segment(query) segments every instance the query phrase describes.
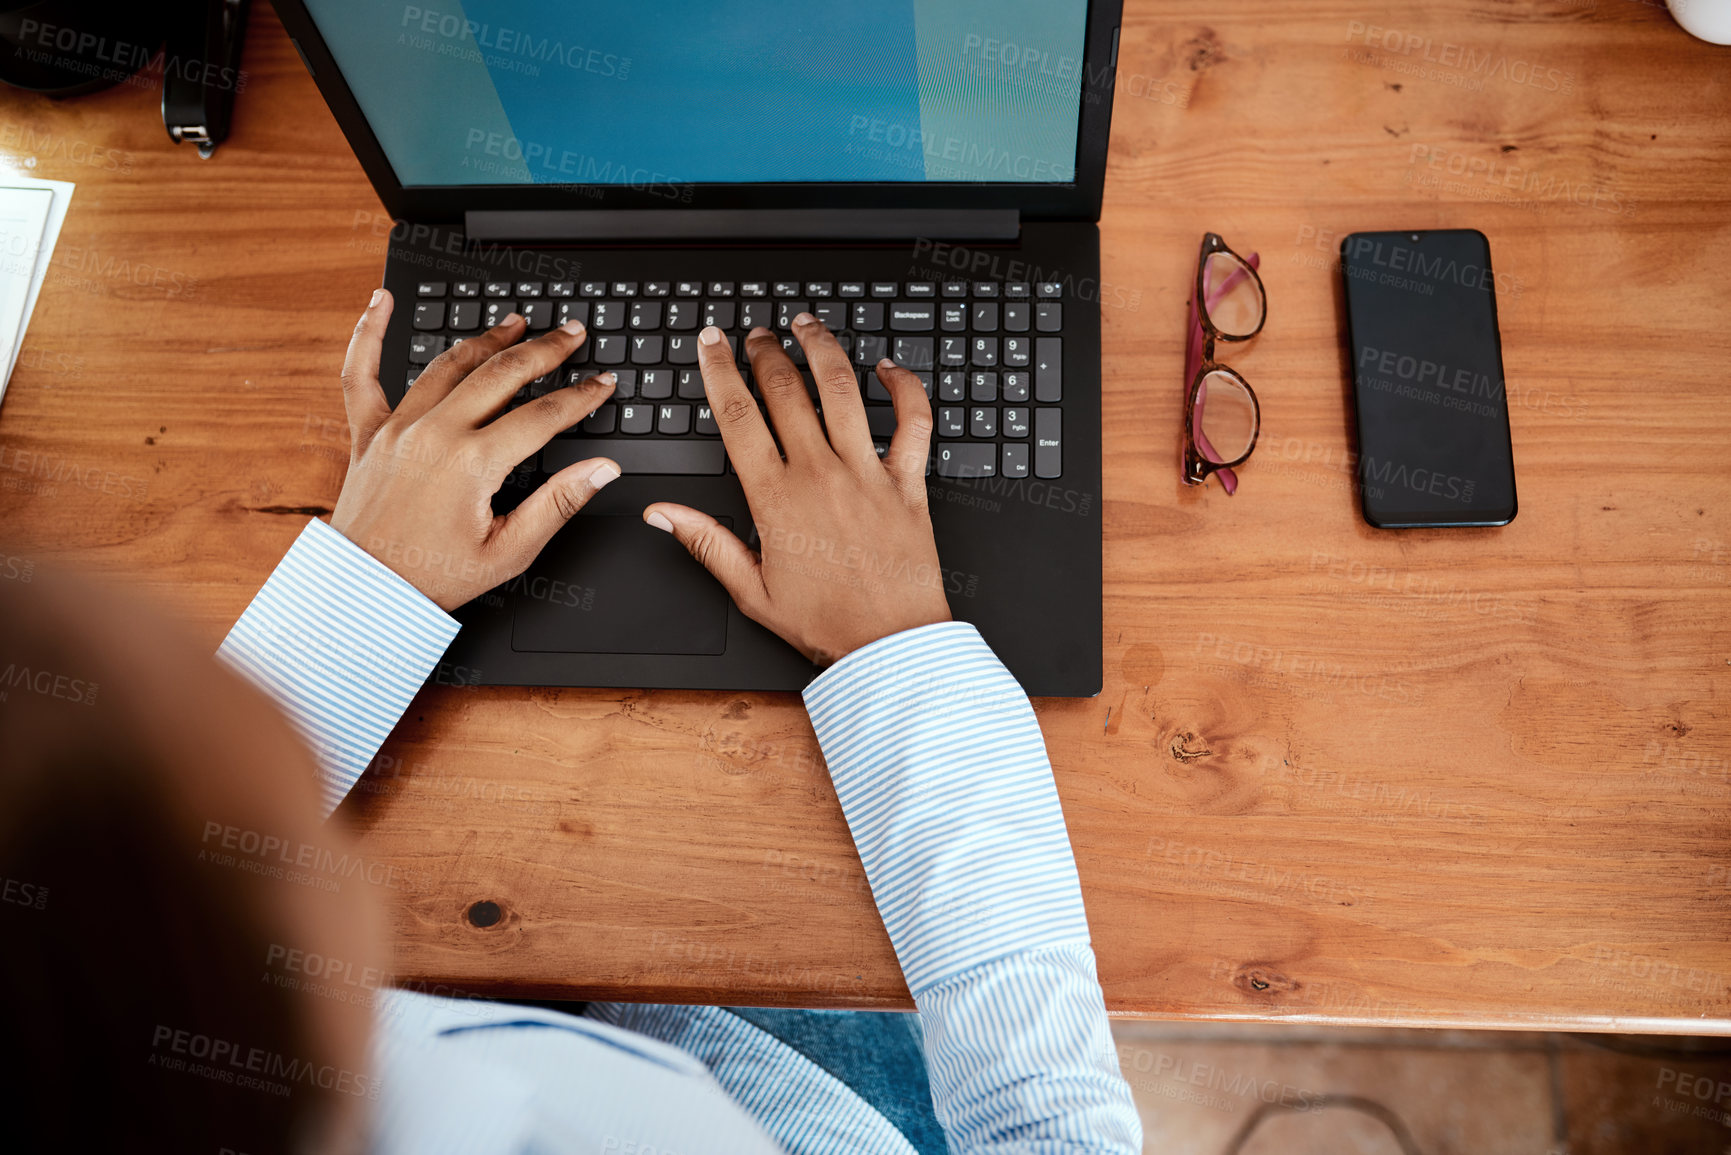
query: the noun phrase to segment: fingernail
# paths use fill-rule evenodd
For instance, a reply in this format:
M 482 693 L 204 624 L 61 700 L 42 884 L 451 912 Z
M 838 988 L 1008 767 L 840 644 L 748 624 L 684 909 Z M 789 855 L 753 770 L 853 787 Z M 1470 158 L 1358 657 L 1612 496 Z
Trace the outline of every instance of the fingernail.
M 582 335 L 586 330 L 585 325 L 580 321 L 574 318 L 562 323 L 559 327 L 560 331 L 570 335 L 577 336 Z
M 705 345 L 714 345 L 722 340 L 722 331 L 716 326 L 706 326 L 699 335 L 700 342 Z
M 616 374 L 610 370 L 597 375 L 597 379 L 608 385 L 612 385 L 616 384 L 617 380 Z
M 795 323 L 801 325 L 812 324 L 816 322 L 816 318 L 809 312 L 800 312 L 794 319 Z
M 885 357 L 876 364 L 878 368 L 883 369 L 896 368 L 895 363 L 891 358 Z
M 658 529 L 669 533 L 673 532 L 673 524 L 660 511 L 651 511 L 646 515 L 645 519 L 648 524 Z
M 502 319 L 499 323 L 499 327 L 504 327 L 511 326 L 523 320 L 522 315 L 516 312 L 511 312 Z
M 604 462 L 592 471 L 588 479 L 593 486 L 598 489 L 603 487 L 620 476 L 620 471 L 610 462 Z
M 375 290 L 370 299 L 369 308 L 376 308 L 381 304 L 385 297 L 385 291 L 381 288 Z

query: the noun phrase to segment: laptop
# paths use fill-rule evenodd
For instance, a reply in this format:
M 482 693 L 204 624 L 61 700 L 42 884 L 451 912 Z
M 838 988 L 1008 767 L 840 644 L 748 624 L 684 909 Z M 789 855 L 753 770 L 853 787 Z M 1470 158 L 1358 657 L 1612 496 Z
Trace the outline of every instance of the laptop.
M 799 312 L 814 312 L 848 349 L 880 453 L 895 425 L 888 398 L 870 367 L 885 353 L 922 375 L 936 422 L 926 485 L 944 589 L 954 617 L 973 623 L 1030 695 L 1095 696 L 1102 685 L 1099 221 L 1118 42 L 1120 0 L 908 0 L 576 5 L 446 0 L 276 0 L 286 29 L 391 216 L 387 229 L 356 227 L 360 242 L 385 232 L 384 284 L 397 302 L 384 346 L 380 379 L 393 405 L 436 354 L 516 310 L 536 333 L 576 316 L 590 335 L 572 361 L 520 391 L 512 405 L 609 368 L 620 380 L 610 402 L 518 468 L 500 489 L 495 509 L 509 510 L 553 471 L 590 456 L 609 455 L 624 471 L 556 536 L 532 567 L 457 612 L 464 625 L 442 667 L 479 684 L 799 691 L 820 671 L 783 641 L 749 619 L 675 540 L 640 521 L 644 505 L 665 499 L 708 511 L 754 546 L 755 529 L 704 396 L 694 345 L 703 325 L 720 325 L 738 350 L 752 326 L 770 326 L 803 364 L 788 327 Z

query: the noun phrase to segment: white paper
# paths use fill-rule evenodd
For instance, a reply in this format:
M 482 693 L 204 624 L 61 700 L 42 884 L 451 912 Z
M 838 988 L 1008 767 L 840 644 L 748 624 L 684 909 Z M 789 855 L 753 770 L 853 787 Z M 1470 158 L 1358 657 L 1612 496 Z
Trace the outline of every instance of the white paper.
M 0 188 L 0 363 L 11 365 L 22 338 L 25 314 L 46 223 L 52 204 L 51 190 L 27 188 Z M 0 382 L 0 397 L 4 392 L 5 382 Z
M 10 347 L 5 360 L 5 376 L 0 382 L 0 397 L 16 364 L 34 308 L 48 274 L 54 248 L 64 222 L 75 187 L 73 182 L 44 180 L 7 173 L 0 176 L 0 198 L 10 189 L 48 190 L 52 198 L 36 249 L 21 318 L 15 328 L 0 327 L 0 334 L 10 335 Z

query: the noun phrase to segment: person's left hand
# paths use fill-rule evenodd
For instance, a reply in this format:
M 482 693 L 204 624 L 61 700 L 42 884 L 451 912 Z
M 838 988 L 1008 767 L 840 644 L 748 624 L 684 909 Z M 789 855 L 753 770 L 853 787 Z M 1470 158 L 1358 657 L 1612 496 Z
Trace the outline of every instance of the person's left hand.
M 352 442 L 350 467 L 329 524 L 392 569 L 448 612 L 524 571 L 550 539 L 602 487 L 620 475 L 617 463 L 602 457 L 578 462 L 553 475 L 508 515 L 495 515 L 490 502 L 507 475 L 557 434 L 587 417 L 612 392 L 614 376 L 606 372 L 504 412 L 512 395 L 535 378 L 558 369 L 587 336 L 575 320 L 519 345 L 526 323 L 515 312 L 496 328 L 451 348 L 428 364 L 393 412 L 377 380 L 382 341 L 393 306 L 389 292 L 378 289 L 354 331 L 341 377 Z

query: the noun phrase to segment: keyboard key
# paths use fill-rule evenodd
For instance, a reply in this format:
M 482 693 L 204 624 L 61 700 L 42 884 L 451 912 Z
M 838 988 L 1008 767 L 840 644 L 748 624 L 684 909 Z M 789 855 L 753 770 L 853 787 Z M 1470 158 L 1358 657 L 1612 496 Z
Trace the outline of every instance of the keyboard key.
M 763 300 L 750 300 L 740 303 L 738 323 L 739 328 L 747 332 L 760 327 L 766 328 L 771 325 L 773 318 L 771 301 Z
M 1062 410 L 1054 408 L 1035 409 L 1034 470 L 1036 476 L 1043 479 L 1061 477 L 1061 426 Z
M 629 323 L 632 330 L 653 330 L 661 327 L 663 304 L 658 300 L 639 300 L 631 303 L 629 315 L 630 319 Z
M 1029 298 L 1031 294 L 1031 287 L 1029 283 L 1023 282 L 1010 282 L 1005 287 L 1005 296 L 1012 298 Z
M 517 282 L 515 293 L 520 298 L 531 298 L 542 297 L 544 290 L 544 283 L 536 281 Z
M 416 295 L 421 298 L 442 298 L 446 293 L 447 283 L 443 282 L 430 281 L 428 282 L 419 282 L 417 286 Z
M 643 296 L 654 298 L 665 298 L 670 294 L 671 282 L 652 281 L 643 284 Z
M 862 370 L 862 377 L 865 388 L 867 399 L 876 402 L 889 402 L 893 399 L 874 370 Z M 933 375 L 929 372 L 916 372 L 915 376 L 921 383 L 928 401 L 933 395 Z
M 626 321 L 626 314 L 624 302 L 617 300 L 594 301 L 590 328 L 600 331 L 618 331 L 624 328 Z
M 997 298 L 1000 294 L 1000 286 L 998 282 L 976 282 L 974 288 L 974 296 L 985 298 Z
M 485 302 L 484 315 L 484 323 L 489 328 L 499 325 L 510 314 L 517 311 L 515 301 L 508 300 L 489 300 Z
M 618 410 L 614 403 L 605 403 L 600 406 L 587 418 L 582 421 L 580 427 L 584 434 L 610 434 L 614 432 L 617 424 Z
M 710 282 L 708 286 L 708 295 L 714 297 L 732 297 L 735 293 L 735 282 Z
M 945 402 L 960 402 L 966 400 L 967 374 L 953 371 L 940 373 L 938 377 L 938 399 Z
M 617 462 L 627 476 L 646 474 L 721 474 L 726 460 L 724 447 L 720 441 L 689 438 L 656 440 L 588 439 L 561 439 L 551 442 L 541 455 L 541 468 L 550 473 L 576 462 L 599 456 L 605 456 Z M 648 407 L 638 406 L 646 417 L 651 413 Z
M 1028 438 L 1030 431 L 1030 422 L 1029 411 L 1022 407 L 1006 407 L 1003 411 L 1003 428 L 1004 436 L 1014 438 Z
M 961 443 L 939 444 L 936 448 L 936 471 L 939 476 L 949 478 L 973 478 L 994 476 L 997 452 L 996 443 Z
M 918 298 L 932 298 L 936 296 L 936 287 L 934 283 L 928 282 L 909 282 L 907 286 L 907 296 Z
M 702 295 L 702 283 L 693 281 L 681 281 L 675 283 L 675 291 L 679 297 L 698 297 Z
M 405 389 L 412 387 L 423 371 L 423 367 L 417 366 L 409 369 L 406 374 Z
M 998 400 L 999 376 L 996 372 L 984 371 L 969 374 L 969 400 L 979 403 L 994 402 Z
M 410 339 L 408 360 L 412 364 L 424 366 L 444 351 L 447 346 L 445 338 L 428 334 L 414 333 Z
M 697 302 L 684 300 L 672 300 L 666 304 L 666 328 L 675 331 L 689 331 L 697 328 L 700 320 L 700 308 Z
M 435 302 L 422 302 L 415 305 L 412 324 L 415 331 L 435 331 L 445 327 L 446 307 L 442 300 Z
M 1020 443 L 1006 443 L 1001 446 L 1002 468 L 1001 476 L 1012 479 L 1025 478 L 1029 476 L 1029 445 Z
M 1007 367 L 1026 368 L 1030 362 L 1030 340 L 1026 337 L 1011 336 L 1003 338 L 1002 355 L 1002 364 Z
M 765 298 L 768 294 L 768 283 L 759 281 L 739 283 L 739 296 L 746 298 Z
M 883 329 L 885 306 L 880 302 L 867 302 L 863 301 L 853 305 L 852 316 L 852 327 L 856 330 L 866 332 L 875 332 Z
M 638 282 L 613 282 L 612 287 L 612 296 L 629 298 L 637 296 L 639 289 Z
M 677 396 L 684 400 L 700 400 L 707 397 L 701 372 L 696 367 L 677 370 Z M 671 373 L 676 371 L 662 371 Z
M 838 296 L 845 298 L 861 298 L 865 296 L 866 287 L 864 282 L 841 282 L 838 287 Z
M 527 323 L 527 331 L 543 331 L 552 328 L 554 307 L 553 302 L 546 300 L 528 300 L 520 303 L 520 309 Z
M 981 407 L 972 409 L 970 420 L 970 435 L 977 438 L 995 438 L 997 434 L 997 417 L 998 413 L 996 407 Z
M 598 298 L 606 296 L 607 283 L 603 281 L 581 282 L 579 289 L 580 295 L 585 298 Z
M 1062 305 L 1057 302 L 1041 302 L 1036 305 L 1036 329 L 1041 332 L 1057 332 L 1062 330 Z
M 875 298 L 889 298 L 897 296 L 899 292 L 898 282 L 872 282 L 871 287 L 871 295 Z
M 732 328 L 735 323 L 737 304 L 730 300 L 712 300 L 705 302 L 703 324 L 725 329 Z
M 792 334 L 782 335 L 780 340 L 784 350 L 792 361 L 794 365 L 804 367 L 807 363 L 803 348 Z
M 940 314 L 940 324 L 943 331 L 948 332 L 965 332 L 967 328 L 968 316 L 968 308 L 964 302 L 945 302 L 941 305 Z
M 622 433 L 640 435 L 649 433 L 653 426 L 654 406 L 641 404 L 627 404 L 620 407 L 619 429 Z M 554 471 L 546 465 L 544 456 L 543 466 L 549 472 Z M 573 460 L 582 460 L 581 456 Z
M 808 282 L 805 287 L 805 295 L 815 299 L 832 297 L 834 293 L 833 283 L 827 282 Z
M 810 310 L 806 301 L 793 300 L 795 301 L 781 301 L 777 303 L 776 312 L 776 328 L 785 331 L 791 330 L 795 316 Z
M 479 298 L 481 291 L 481 282 L 456 282 L 453 288 L 453 296 L 460 298 Z
M 931 331 L 935 324 L 935 307 L 929 303 L 910 301 L 897 301 L 890 306 L 890 330 L 904 332 Z
M 1002 399 L 1007 402 L 1018 403 L 1027 403 L 1030 399 L 1030 373 L 1013 371 L 1003 373 Z
M 915 370 L 930 370 L 933 366 L 933 339 L 929 337 L 895 337 L 892 356 L 898 365 Z
M 643 369 L 640 374 L 638 396 L 645 400 L 664 400 L 673 396 L 675 371 L 671 369 Z M 686 370 L 681 372 L 695 372 L 695 370 Z
M 967 338 L 946 336 L 940 339 L 938 364 L 942 366 L 957 367 L 965 366 L 967 362 Z
M 1035 383 L 1036 399 L 1042 403 L 1056 403 L 1062 399 L 1062 339 L 1057 337 L 1041 337 L 1036 339 L 1035 362 Z
M 632 335 L 631 360 L 633 364 L 644 365 L 655 365 L 663 359 L 663 337 L 656 335 Z
M 695 334 L 675 334 L 668 337 L 666 343 L 666 360 L 672 365 L 695 365 L 697 358 L 697 340 Z
M 978 367 L 992 367 L 998 365 L 998 351 L 999 343 L 997 338 L 989 337 L 974 337 L 972 343 L 972 363 Z
M 968 296 L 968 286 L 966 282 L 945 282 L 942 286 L 942 295 L 947 298 L 959 298 Z
M 470 331 L 478 328 L 481 320 L 481 302 L 474 300 L 459 300 L 452 303 L 449 310 L 448 328 L 457 331 Z
M 694 432 L 701 436 L 719 436 L 719 431 L 710 406 L 706 405 L 700 405 L 695 408 Z
M 638 383 L 639 371 L 631 368 L 621 368 L 613 371 L 615 379 L 614 391 L 610 395 L 611 401 L 620 401 L 632 399 L 636 392 Z
M 998 327 L 999 306 L 994 302 L 975 303 L 972 312 L 972 329 L 977 332 L 995 332 Z
M 886 406 L 867 406 L 865 410 L 869 431 L 874 438 L 889 438 L 897 427 L 894 408 Z
M 966 410 L 958 407 L 940 407 L 937 413 L 935 432 L 939 437 L 961 437 L 965 432 L 965 424 Z
M 692 410 L 692 406 L 685 404 L 665 404 L 657 407 L 657 432 L 663 435 L 682 436 L 690 433 Z
M 562 324 L 575 319 L 586 326 L 589 324 L 591 306 L 589 301 L 571 300 L 558 302 L 557 311 L 557 323 Z
M 1062 296 L 1062 284 L 1055 282 L 1043 282 L 1036 285 L 1037 296 L 1043 299 L 1055 299 Z
M 774 295 L 779 298 L 786 297 L 797 297 L 801 295 L 801 282 L 773 282 L 773 289 Z
M 857 337 L 854 359 L 856 364 L 864 366 L 874 366 L 887 355 L 888 339 L 882 336 L 861 332 Z
M 847 327 L 847 319 L 848 307 L 843 303 L 836 301 L 823 301 L 816 304 L 814 312 L 820 322 L 833 333 L 839 332 Z
M 626 335 L 621 334 L 604 334 L 591 337 L 588 343 L 593 345 L 595 364 L 605 366 L 617 366 L 625 363 L 628 351 Z
M 593 355 L 593 337 L 587 337 L 567 358 L 565 363 L 569 365 L 586 365 Z
M 1006 302 L 1003 307 L 1003 326 L 1006 331 L 1020 333 L 1026 333 L 1029 329 L 1029 305 L 1024 302 Z
M 570 298 L 574 296 L 576 291 L 576 282 L 552 282 L 548 287 L 548 296 L 552 298 Z
M 511 286 L 510 282 L 498 281 L 500 282 L 486 282 L 484 286 L 485 296 L 489 298 L 505 298 L 511 296 Z

